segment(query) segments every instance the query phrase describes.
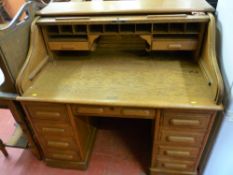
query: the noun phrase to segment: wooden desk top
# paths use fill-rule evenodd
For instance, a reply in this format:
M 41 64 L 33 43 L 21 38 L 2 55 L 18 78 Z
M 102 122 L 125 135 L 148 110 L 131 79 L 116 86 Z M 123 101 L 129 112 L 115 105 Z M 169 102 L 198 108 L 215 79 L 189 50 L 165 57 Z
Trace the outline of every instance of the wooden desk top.
M 24 100 L 58 102 L 88 104 L 110 105 L 121 106 L 150 107 L 159 107 L 163 108 L 167 107 L 176 108 L 189 108 L 212 109 L 219 109 L 223 108 L 214 104 L 213 95 L 209 86 L 197 64 L 189 60 L 188 56 L 183 56 L 178 59 L 170 54 L 169 56 L 159 55 L 145 55 L 144 52 L 122 51 L 116 51 L 100 52 L 98 50 L 89 54 L 79 56 L 74 59 L 64 57 L 56 61 L 48 63 L 35 80 L 32 86 L 26 90 L 22 96 L 17 99 Z
M 91 15 L 122 14 L 126 15 L 131 14 L 145 14 L 172 13 L 178 13 L 201 12 L 213 12 L 215 9 L 204 0 L 125 0 L 123 1 L 99 1 L 77 2 L 55 2 L 51 3 L 43 9 L 36 14 L 43 16 L 50 16 L 83 15 Z

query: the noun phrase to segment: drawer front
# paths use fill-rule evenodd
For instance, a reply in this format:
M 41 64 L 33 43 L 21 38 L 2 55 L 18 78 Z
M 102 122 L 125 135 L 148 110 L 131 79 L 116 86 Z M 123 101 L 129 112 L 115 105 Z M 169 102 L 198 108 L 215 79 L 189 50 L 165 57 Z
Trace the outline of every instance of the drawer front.
M 81 159 L 79 153 L 78 153 L 74 151 L 47 151 L 49 152 L 45 152 L 45 157 L 48 158 L 58 160 L 73 161 L 80 161 Z
M 27 104 L 26 107 L 29 113 L 32 120 L 48 120 L 52 122 L 56 122 L 56 123 L 60 121 L 65 122 L 63 121 L 68 121 L 68 118 L 66 109 L 65 105 L 59 104 L 46 104 L 48 105 L 42 104 Z
M 99 116 L 103 115 L 101 116 L 108 115 L 120 115 L 120 108 L 116 107 L 112 107 L 96 106 L 79 106 L 73 105 L 72 108 L 73 113 L 79 115 L 77 114 L 88 115 L 95 115 Z
M 150 109 L 146 109 L 132 108 L 123 108 L 122 111 L 122 115 L 125 116 L 139 117 L 148 118 L 154 118 L 155 114 L 155 111 Z
M 194 147 L 195 148 L 185 147 L 175 147 L 163 146 L 159 146 L 158 151 L 159 156 L 162 157 L 171 159 L 188 160 L 195 160 L 197 158 L 199 153 L 199 149 Z
M 48 150 L 77 150 L 78 148 L 73 138 L 71 137 L 44 137 L 43 140 L 43 144 L 45 149 Z
M 193 171 L 195 167 L 195 163 L 192 161 L 178 161 L 162 160 L 158 160 L 156 161 L 154 166 L 161 169 L 171 170 L 182 171 Z
M 62 50 L 89 50 L 89 45 L 88 41 L 79 41 L 75 42 L 50 42 L 48 43 L 50 50 L 56 50 L 54 51 L 59 50 L 57 51 Z
M 162 117 L 163 122 L 162 127 L 168 128 L 179 129 L 177 128 L 197 129 L 201 129 L 206 130 L 210 121 L 211 117 L 210 119 L 211 114 L 202 113 L 198 114 L 197 113 L 181 112 L 166 112 L 166 110 L 163 114 L 163 119 Z
M 160 141 L 161 143 L 172 146 L 180 145 L 183 146 L 201 146 L 202 142 L 204 138 L 204 133 L 200 132 L 194 132 L 176 131 L 170 131 L 164 130 L 161 132 Z
M 67 124 L 55 124 L 41 123 L 38 123 L 34 124 L 37 131 L 39 135 L 50 137 L 48 136 L 61 136 L 59 137 L 66 136 L 71 136 L 73 135 L 71 126 Z
M 90 115 L 105 116 L 119 116 L 134 117 L 150 118 L 154 118 L 155 112 L 155 111 L 150 109 L 132 108 L 128 108 L 112 107 L 94 106 L 73 106 L 72 109 L 74 114 Z
M 152 42 L 152 50 L 169 50 L 173 51 L 178 50 L 196 50 L 197 46 L 197 39 L 157 39 Z

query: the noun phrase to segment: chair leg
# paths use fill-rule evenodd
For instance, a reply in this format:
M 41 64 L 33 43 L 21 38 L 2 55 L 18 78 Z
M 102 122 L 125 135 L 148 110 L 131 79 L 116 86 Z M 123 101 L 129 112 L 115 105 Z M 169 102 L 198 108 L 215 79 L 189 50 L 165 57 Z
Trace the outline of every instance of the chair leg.
M 5 150 L 5 145 L 3 143 L 1 139 L 0 140 L 0 149 L 6 158 L 7 156 L 8 158 L 8 153 L 6 149 Z

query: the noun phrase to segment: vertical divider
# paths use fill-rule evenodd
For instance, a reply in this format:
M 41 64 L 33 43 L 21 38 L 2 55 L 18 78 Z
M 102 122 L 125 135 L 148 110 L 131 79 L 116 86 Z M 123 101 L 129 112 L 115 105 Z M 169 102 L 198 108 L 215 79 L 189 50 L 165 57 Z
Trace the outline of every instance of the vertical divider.
M 168 23 L 168 32 L 171 32 L 171 25 L 172 24 Z
M 184 33 L 188 32 L 187 31 L 187 23 L 184 23 Z
M 90 25 L 88 24 L 86 25 L 87 29 L 87 35 L 90 34 Z
M 58 25 L 58 34 L 61 35 L 62 33 L 61 25 Z
M 72 25 L 72 33 L 74 36 L 76 32 L 75 31 L 75 27 L 76 26 Z

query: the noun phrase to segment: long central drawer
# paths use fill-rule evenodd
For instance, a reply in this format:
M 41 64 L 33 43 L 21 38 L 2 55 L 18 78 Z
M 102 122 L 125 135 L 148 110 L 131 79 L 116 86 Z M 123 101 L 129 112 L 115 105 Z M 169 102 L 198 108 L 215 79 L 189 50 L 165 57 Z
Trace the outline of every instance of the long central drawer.
M 76 105 L 72 105 L 72 110 L 75 115 L 82 115 L 101 116 L 107 116 L 116 117 L 135 118 L 144 118 L 153 119 L 155 114 L 155 110 L 154 109 L 142 108 L 136 108 L 122 107 L 118 107 L 100 106 L 92 106 Z

